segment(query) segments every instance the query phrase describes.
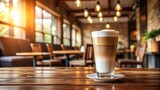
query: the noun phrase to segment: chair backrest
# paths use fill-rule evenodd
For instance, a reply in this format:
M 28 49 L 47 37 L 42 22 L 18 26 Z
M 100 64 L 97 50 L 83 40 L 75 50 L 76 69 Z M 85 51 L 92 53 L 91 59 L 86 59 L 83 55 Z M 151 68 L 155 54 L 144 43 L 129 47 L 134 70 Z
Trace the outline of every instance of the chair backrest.
M 64 44 L 59 45 L 61 46 L 62 50 L 66 50 L 66 46 L 65 48 Z
M 42 49 L 40 44 L 31 43 L 30 46 L 31 44 L 31 48 L 33 52 L 42 52 Z
M 32 51 L 33 52 L 42 52 L 41 44 L 33 43 L 30 44 Z M 42 56 L 38 56 L 37 59 L 39 60 L 44 58 Z
M 74 50 L 80 50 L 80 48 L 76 46 L 74 46 Z
M 54 59 L 54 55 L 53 52 L 54 48 L 53 50 L 53 45 L 51 44 L 46 44 L 47 49 L 50 54 L 50 59 Z
M 143 58 L 145 53 L 146 45 L 146 43 L 139 43 L 136 49 L 135 54 L 137 58 L 136 60 L 142 62 L 143 62 Z
M 87 62 L 87 60 L 92 60 L 93 63 L 94 57 L 93 45 L 91 44 L 87 44 L 85 49 L 85 53 L 83 54 L 83 58 L 85 61 L 85 65 Z

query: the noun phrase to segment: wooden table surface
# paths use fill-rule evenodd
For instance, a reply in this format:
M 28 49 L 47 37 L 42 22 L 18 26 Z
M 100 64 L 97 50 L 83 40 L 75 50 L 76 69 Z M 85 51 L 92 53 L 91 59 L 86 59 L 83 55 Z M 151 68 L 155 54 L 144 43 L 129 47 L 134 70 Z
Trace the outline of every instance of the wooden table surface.
M 37 56 L 39 56 L 50 55 L 50 53 L 48 52 L 19 52 L 17 53 L 16 54 L 16 55 L 21 56 L 33 56 L 33 65 L 35 68 L 36 64 Z
M 23 56 L 37 56 L 46 55 L 50 55 L 50 53 L 48 52 L 19 52 L 17 53 L 16 54 L 16 55 Z
M 77 67 L 72 68 L 68 67 L 35 67 L 37 68 L 29 67 L 22 67 L 18 68 L 0 68 L 0 90 L 160 90 L 160 69 L 125 69 L 115 68 L 116 72 L 116 73 L 120 73 L 125 75 L 125 78 L 122 79 L 114 82 L 96 82 L 91 79 L 86 77 L 87 74 L 91 73 L 95 73 L 95 68 L 89 67 L 81 67 L 83 68 Z
M 53 51 L 53 54 L 62 54 L 66 55 L 66 59 L 65 66 L 68 67 L 69 65 L 69 55 L 74 54 L 81 54 L 85 53 L 80 51 L 81 50 L 56 50 L 58 51 Z M 34 56 L 33 61 L 33 66 L 36 66 L 36 56 L 45 55 L 50 55 L 50 53 L 48 52 L 19 52 L 17 53 L 16 54 L 16 55 L 21 56 Z
M 17 52 L 16 55 L 27 56 L 34 56 L 45 55 L 49 55 L 51 53 L 47 52 Z M 56 50 L 58 51 L 53 51 L 54 54 L 83 54 L 84 52 L 79 51 L 81 50 Z
M 58 51 L 53 51 L 54 54 L 82 54 L 85 53 L 79 50 L 56 50 Z

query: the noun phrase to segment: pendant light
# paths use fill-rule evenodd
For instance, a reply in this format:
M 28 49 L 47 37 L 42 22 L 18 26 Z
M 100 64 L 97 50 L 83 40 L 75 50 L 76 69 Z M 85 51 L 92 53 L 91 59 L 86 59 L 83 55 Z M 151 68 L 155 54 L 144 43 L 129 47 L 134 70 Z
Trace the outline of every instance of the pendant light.
M 81 5 L 81 0 L 76 0 L 75 3 L 77 7 L 80 7 Z
M 118 17 L 122 16 L 121 15 L 120 11 L 116 11 L 116 16 Z
M 92 18 L 90 14 L 89 14 L 87 18 L 87 19 L 89 22 Z
M 122 10 L 122 8 L 120 4 L 120 0 L 117 0 L 117 3 L 115 7 L 115 10 L 118 11 Z
M 89 23 L 93 23 L 93 19 L 91 18 L 89 21 Z
M 114 21 L 117 22 L 118 21 L 118 17 L 116 16 L 114 16 Z
M 109 27 L 110 29 L 110 24 L 108 22 L 106 25 L 107 30 Z
M 98 12 L 98 16 L 99 18 L 102 17 L 103 17 L 103 16 L 102 12 Z
M 103 21 L 103 17 L 100 17 L 99 20 L 101 23 Z
M 100 2 L 98 0 L 95 8 L 95 9 L 96 12 L 100 12 L 101 11 Z
M 84 11 L 84 17 L 87 17 L 89 15 L 88 8 L 85 8 Z

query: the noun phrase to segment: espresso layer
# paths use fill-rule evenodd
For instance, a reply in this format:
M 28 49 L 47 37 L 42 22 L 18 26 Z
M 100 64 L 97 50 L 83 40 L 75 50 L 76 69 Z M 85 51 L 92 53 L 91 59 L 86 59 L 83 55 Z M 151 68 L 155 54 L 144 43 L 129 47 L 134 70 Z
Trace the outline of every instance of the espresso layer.
M 96 65 L 96 71 L 99 73 L 108 73 L 106 74 L 113 72 L 114 68 L 115 61 L 116 55 L 116 51 L 118 39 L 119 32 L 113 31 L 115 30 L 111 30 L 107 31 L 108 30 L 104 31 L 100 31 L 92 32 L 92 37 L 94 48 L 95 59 Z
M 92 40 L 93 40 L 93 44 L 96 45 L 117 45 L 118 37 L 93 37 Z
M 115 60 L 116 56 L 116 49 L 117 45 L 94 45 L 95 56 L 96 66 L 97 72 L 102 73 L 109 73 L 113 71 L 114 69 Z

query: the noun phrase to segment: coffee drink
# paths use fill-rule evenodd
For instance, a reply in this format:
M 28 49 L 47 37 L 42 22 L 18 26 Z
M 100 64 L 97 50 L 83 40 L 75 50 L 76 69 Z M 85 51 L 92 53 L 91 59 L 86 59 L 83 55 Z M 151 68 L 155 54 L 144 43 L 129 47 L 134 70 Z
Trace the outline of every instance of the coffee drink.
M 116 56 L 116 52 L 118 39 L 119 32 L 118 31 L 110 30 L 104 30 L 100 31 L 93 31 L 92 34 L 92 38 L 94 49 L 95 59 L 96 67 L 96 71 L 99 77 L 103 77 L 104 75 L 104 77 L 109 75 L 109 76 L 114 74 L 114 69 Z

